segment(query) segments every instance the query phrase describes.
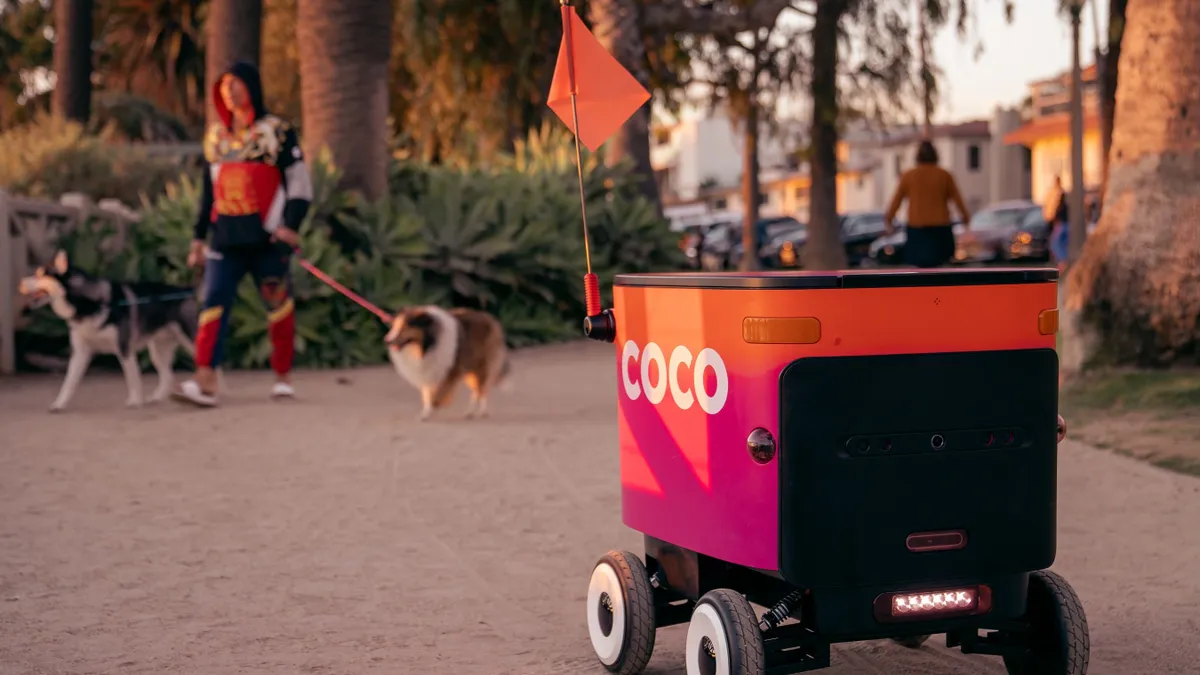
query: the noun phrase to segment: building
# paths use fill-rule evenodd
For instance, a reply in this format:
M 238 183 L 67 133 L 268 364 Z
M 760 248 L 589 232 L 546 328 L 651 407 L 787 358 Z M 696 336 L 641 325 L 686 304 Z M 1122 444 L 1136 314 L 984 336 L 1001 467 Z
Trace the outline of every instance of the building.
M 763 171 L 760 175 L 759 213 L 761 217 L 792 216 L 804 222 L 808 221 L 810 210 L 811 175 L 807 166 L 796 169 L 775 169 Z M 837 177 L 837 204 L 840 213 L 875 209 L 875 173 L 871 165 L 849 166 L 850 145 L 844 141 L 837 146 L 841 168 Z M 704 198 L 710 210 L 716 212 L 744 213 L 744 206 L 741 185 L 715 187 L 704 192 Z
M 1032 192 L 1039 199 L 1053 187 L 1055 176 L 1061 176 L 1064 187 L 1069 190 L 1072 184 L 1070 126 L 1071 75 L 1068 71 L 1051 78 L 1032 83 L 1029 87 L 1029 114 L 1023 124 L 1004 135 L 1004 144 L 1027 148 L 1030 155 Z M 1100 132 L 1099 83 L 1095 65 L 1082 70 L 1083 112 L 1083 182 L 1085 190 L 1097 189 L 1102 179 L 1102 144 Z
M 738 218 L 744 211 L 741 189 L 742 159 L 740 133 L 727 117 L 719 114 L 652 129 L 651 161 L 658 177 L 666 215 L 679 225 L 716 214 Z M 1019 145 L 1008 144 L 1005 139 L 1023 124 L 1019 111 L 1011 109 L 997 109 L 992 119 L 934 126 L 931 133 L 942 166 L 954 174 L 967 206 L 973 213 L 989 203 L 1031 197 L 1030 152 Z M 847 128 L 838 146 L 837 208 L 840 213 L 885 210 L 902 174 L 914 165 L 916 145 L 923 136 L 920 126 L 911 126 L 879 130 L 862 121 Z M 761 134 L 759 211 L 762 217 L 791 216 L 807 222 L 810 211 L 811 176 L 807 166 L 802 166 L 794 149 L 804 145 L 804 125 L 784 125 L 785 133 Z M 904 219 L 906 206 L 900 207 L 899 218 Z
M 932 128 L 931 139 L 939 155 L 939 165 L 953 174 L 967 208 L 974 214 L 989 203 L 1030 197 L 1029 171 L 1022 152 L 1017 148 L 1009 148 L 1000 143 L 1003 131 L 1019 124 L 1019 114 L 1014 110 L 998 109 L 992 120 L 977 120 L 954 124 L 936 125 Z M 919 127 L 891 132 L 877 140 L 876 154 L 879 162 L 877 173 L 875 200 L 881 209 L 886 209 L 903 173 L 915 165 L 916 146 L 924 135 Z M 900 212 L 902 218 L 906 208 L 902 206 Z
M 692 115 L 674 124 L 654 126 L 651 131 L 651 160 L 665 204 L 684 204 L 700 200 L 705 191 L 739 184 L 741 179 L 744 136 L 739 128 L 723 110 L 719 109 L 706 116 Z M 765 123 L 759 134 L 759 166 L 766 170 L 795 164 L 793 149 L 798 145 L 794 136 L 800 130 L 794 125 L 785 123 L 772 130 Z

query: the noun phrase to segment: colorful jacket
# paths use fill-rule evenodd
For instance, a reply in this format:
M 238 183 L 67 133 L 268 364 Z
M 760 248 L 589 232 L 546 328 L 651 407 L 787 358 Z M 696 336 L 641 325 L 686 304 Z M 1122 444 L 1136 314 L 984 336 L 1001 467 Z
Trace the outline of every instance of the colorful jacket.
M 259 72 L 252 64 L 238 62 L 227 71 L 245 83 L 255 111 L 254 123 L 240 133 L 233 131 L 233 114 L 224 104 L 219 92 L 221 77 L 216 80 L 211 93 L 220 121 L 210 127 L 203 142 L 204 168 L 200 210 L 194 228 L 194 237 L 202 241 L 211 233 L 210 247 L 217 251 L 258 248 L 269 244 L 271 233 L 281 226 L 298 231 L 308 210 L 312 197 L 312 182 L 295 130 L 286 122 L 268 113 L 265 109 Z

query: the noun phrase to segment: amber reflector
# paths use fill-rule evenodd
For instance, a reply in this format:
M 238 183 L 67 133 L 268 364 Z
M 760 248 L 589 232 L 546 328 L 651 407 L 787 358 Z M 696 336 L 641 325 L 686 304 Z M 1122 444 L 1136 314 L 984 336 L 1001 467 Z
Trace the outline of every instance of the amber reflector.
M 1045 335 L 1053 335 L 1058 332 L 1059 318 L 1058 309 L 1050 309 L 1039 312 L 1038 321 L 1038 329 L 1040 334 Z
M 794 317 L 778 318 L 746 317 L 743 322 L 743 338 L 746 343 L 757 344 L 815 344 L 821 339 L 821 326 L 818 319 L 810 317 Z

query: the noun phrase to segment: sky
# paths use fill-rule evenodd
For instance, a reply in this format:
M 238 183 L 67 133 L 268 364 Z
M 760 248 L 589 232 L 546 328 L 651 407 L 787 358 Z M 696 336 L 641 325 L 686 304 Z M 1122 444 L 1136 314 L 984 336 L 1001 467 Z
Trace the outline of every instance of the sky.
M 960 40 L 952 26 L 935 37 L 933 45 L 934 55 L 943 72 L 941 82 L 941 101 L 933 122 L 943 123 L 990 117 L 996 105 L 1017 106 L 1027 94 L 1027 83 L 1052 76 L 1069 68 L 1071 63 L 1071 40 L 1069 20 L 1057 13 L 1056 0 L 1014 0 L 1015 10 L 1012 24 L 1006 23 L 1001 0 L 984 0 L 976 4 L 980 9 L 976 31 L 981 38 L 984 50 L 978 59 L 974 58 L 972 42 Z M 1081 62 L 1085 67 L 1091 64 L 1095 41 L 1091 5 L 1084 9 L 1081 31 Z M 1102 30 L 1106 23 L 1106 3 L 1101 3 L 1100 20 Z

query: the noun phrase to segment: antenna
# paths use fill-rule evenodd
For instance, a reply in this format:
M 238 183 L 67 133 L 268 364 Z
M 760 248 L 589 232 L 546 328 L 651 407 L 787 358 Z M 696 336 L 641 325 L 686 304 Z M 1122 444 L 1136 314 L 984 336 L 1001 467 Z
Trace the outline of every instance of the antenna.
M 566 54 L 567 77 L 572 111 L 572 128 L 574 139 L 586 265 L 586 273 L 584 277 L 585 304 L 587 315 L 584 320 L 584 333 L 588 337 L 595 340 L 612 342 L 615 338 L 615 321 L 611 311 L 602 309 L 598 278 L 592 271 L 590 252 L 590 241 L 586 207 L 586 196 L 582 163 L 581 142 L 579 135 L 578 92 L 576 78 L 570 0 L 560 0 L 564 33 L 563 37 Z

